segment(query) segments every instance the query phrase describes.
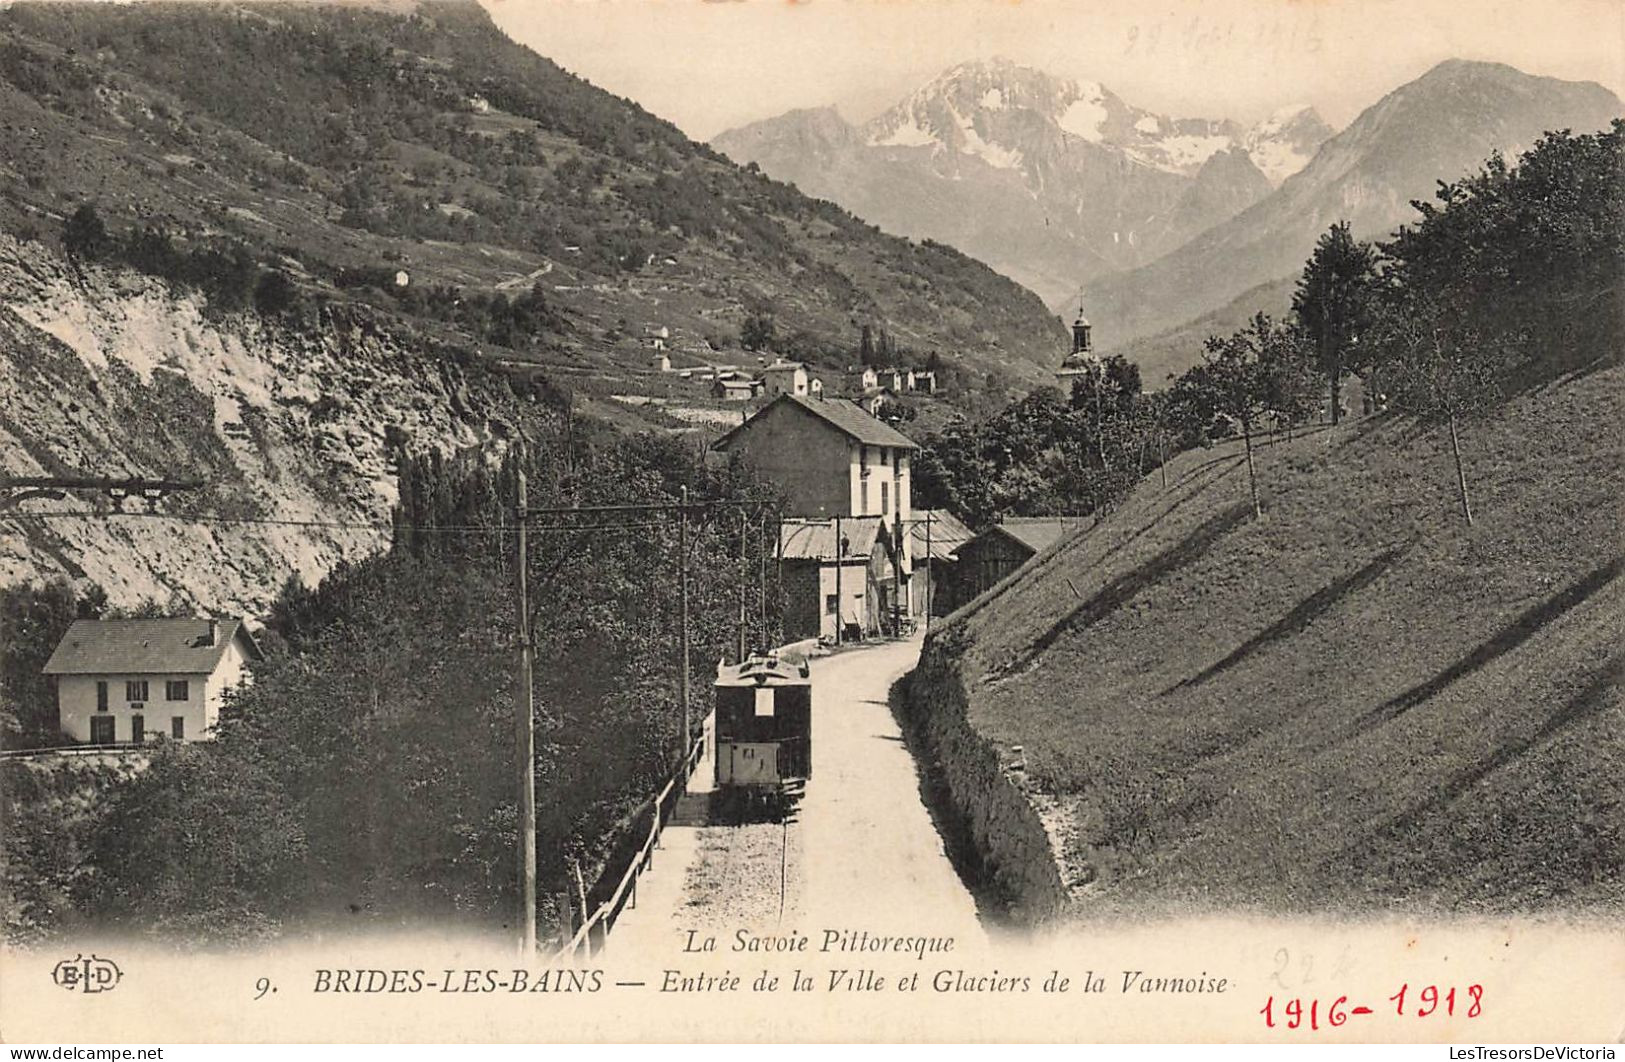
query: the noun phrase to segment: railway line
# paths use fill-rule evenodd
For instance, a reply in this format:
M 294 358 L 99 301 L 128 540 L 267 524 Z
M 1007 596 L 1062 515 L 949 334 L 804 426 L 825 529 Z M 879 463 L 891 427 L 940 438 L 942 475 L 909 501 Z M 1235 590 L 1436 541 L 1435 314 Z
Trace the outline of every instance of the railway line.
M 889 688 L 917 659 L 918 639 L 851 650 L 811 662 L 813 770 L 803 786 L 790 792 L 784 817 L 733 815 L 725 801 L 704 795 L 716 782 L 703 766 L 687 801 L 707 813 L 683 815 L 666 828 L 655 868 L 640 880 L 638 908 L 625 913 L 607 943 L 608 956 L 670 957 L 692 929 L 731 934 L 741 928 L 763 933 L 857 929 L 876 926 L 956 937 L 965 942 L 985 939 L 972 898 L 953 868 L 920 795 L 915 765 L 888 705 Z

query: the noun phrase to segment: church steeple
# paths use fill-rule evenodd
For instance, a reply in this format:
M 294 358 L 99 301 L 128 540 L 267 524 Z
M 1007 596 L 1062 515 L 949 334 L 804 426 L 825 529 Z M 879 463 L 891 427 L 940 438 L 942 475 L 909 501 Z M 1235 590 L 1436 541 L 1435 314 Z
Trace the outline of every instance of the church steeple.
M 1073 345 L 1071 355 L 1092 355 L 1091 330 L 1091 325 L 1084 316 L 1080 305 L 1079 312 L 1072 326 Z
M 1069 386 L 1071 378 L 1088 374 L 1096 374 L 1101 368 L 1101 364 L 1092 348 L 1091 326 L 1083 312 L 1081 294 L 1078 311 L 1072 327 L 1072 348 L 1056 372 L 1057 381 L 1064 389 Z

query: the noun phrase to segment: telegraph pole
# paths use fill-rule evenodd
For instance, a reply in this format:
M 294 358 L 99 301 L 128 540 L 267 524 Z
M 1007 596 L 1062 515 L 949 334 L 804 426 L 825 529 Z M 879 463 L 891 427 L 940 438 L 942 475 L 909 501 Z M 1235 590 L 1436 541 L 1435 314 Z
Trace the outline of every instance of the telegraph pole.
M 926 579 L 924 599 L 925 603 L 925 629 L 929 632 L 932 616 L 935 567 L 934 555 L 932 551 L 932 511 L 928 509 L 925 521 L 926 539 Z
M 739 565 L 737 633 L 737 663 L 743 663 L 745 659 L 747 636 L 746 630 L 747 620 L 746 600 L 747 570 L 746 534 L 747 514 L 741 508 L 739 526 Z
M 771 644 L 768 634 L 766 620 L 766 585 L 767 555 L 766 548 L 767 514 L 764 507 L 761 519 L 761 537 L 759 546 L 758 610 L 759 614 L 758 641 L 759 646 L 766 650 Z
M 901 511 L 901 491 L 898 490 L 898 505 L 894 513 L 895 542 L 894 555 L 894 568 L 893 621 L 892 633 L 894 638 L 901 635 L 901 617 L 902 597 L 904 589 L 902 571 L 904 551 L 903 526 Z
M 515 721 L 516 731 L 520 846 L 518 871 L 521 909 L 519 913 L 519 956 L 522 961 L 533 957 L 536 934 L 536 874 L 537 870 L 534 759 L 533 649 L 528 584 L 527 488 L 523 444 L 516 444 L 514 451 L 515 483 L 515 509 L 517 520 L 516 576 L 516 631 L 519 645 Z
M 838 514 L 835 518 L 835 548 L 836 556 L 835 589 L 836 604 L 835 615 L 835 646 L 842 644 L 843 629 L 842 572 L 844 564 L 844 547 L 841 532 L 841 518 Z
M 682 719 L 679 746 L 680 763 L 686 771 L 690 725 L 690 661 L 689 626 L 688 547 L 688 520 L 689 490 L 687 486 L 682 486 L 680 495 L 679 522 L 680 611 L 681 666 L 680 670 Z

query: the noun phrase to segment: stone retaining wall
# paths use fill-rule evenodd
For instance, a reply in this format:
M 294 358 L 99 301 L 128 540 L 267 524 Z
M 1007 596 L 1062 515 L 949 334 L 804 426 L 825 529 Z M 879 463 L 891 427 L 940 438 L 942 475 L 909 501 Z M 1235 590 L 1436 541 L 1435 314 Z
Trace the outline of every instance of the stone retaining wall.
M 1044 825 L 1019 782 L 1002 766 L 999 751 L 970 725 L 967 716 L 967 698 L 955 654 L 935 638 L 928 640 L 917 668 L 902 683 L 903 712 L 913 739 L 940 770 L 948 814 L 963 827 L 985 871 L 984 878 L 1013 922 L 1034 926 L 1055 916 L 1066 904 L 1067 893 L 1056 865 Z

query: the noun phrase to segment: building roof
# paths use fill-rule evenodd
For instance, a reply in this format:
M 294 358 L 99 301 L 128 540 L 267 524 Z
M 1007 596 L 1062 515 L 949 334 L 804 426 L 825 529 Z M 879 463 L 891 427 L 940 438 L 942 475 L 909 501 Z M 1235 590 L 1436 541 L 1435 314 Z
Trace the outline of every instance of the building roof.
M 1037 517 L 1008 517 L 983 533 L 1000 532 L 1037 553 L 1072 532 L 1086 526 L 1086 519 L 1076 516 L 1041 516 Z
M 813 398 L 785 393 L 779 396 L 765 406 L 744 423 L 731 430 L 712 444 L 712 449 L 725 449 L 735 436 L 749 427 L 751 423 L 779 405 L 788 402 L 816 417 L 862 444 L 916 450 L 917 444 L 893 428 L 872 416 L 850 400 L 830 397 Z
M 1087 351 L 1073 353 L 1066 356 L 1055 374 L 1059 376 L 1101 375 L 1104 371 L 1104 364 L 1094 353 Z
M 927 510 L 915 509 L 909 522 L 908 534 L 911 554 L 918 558 L 926 557 L 929 542 L 929 557 L 934 560 L 949 560 L 953 552 L 966 542 L 975 537 L 973 532 L 948 510 Z M 928 517 L 930 522 L 928 532 L 927 523 Z
M 740 664 L 730 666 L 719 661 L 715 686 L 774 687 L 792 685 L 801 686 L 810 685 L 810 668 L 804 659 L 796 664 L 775 654 L 753 655 Z
M 836 521 L 832 518 L 827 520 L 787 519 L 780 523 L 780 545 L 782 558 L 787 561 L 814 560 L 833 563 L 837 560 Z M 843 517 L 840 521 L 841 536 L 846 540 L 845 559 L 849 561 L 865 561 L 871 556 L 876 539 L 883 534 L 885 518 L 876 516 L 862 517 Z
M 69 628 L 42 670 L 47 675 L 104 674 L 115 673 L 142 674 L 174 673 L 205 674 L 213 672 L 231 641 L 240 634 L 252 658 L 259 659 L 262 654 L 239 618 L 218 619 L 217 638 L 211 643 L 209 639 L 210 619 L 190 617 L 185 618 L 76 620 Z

